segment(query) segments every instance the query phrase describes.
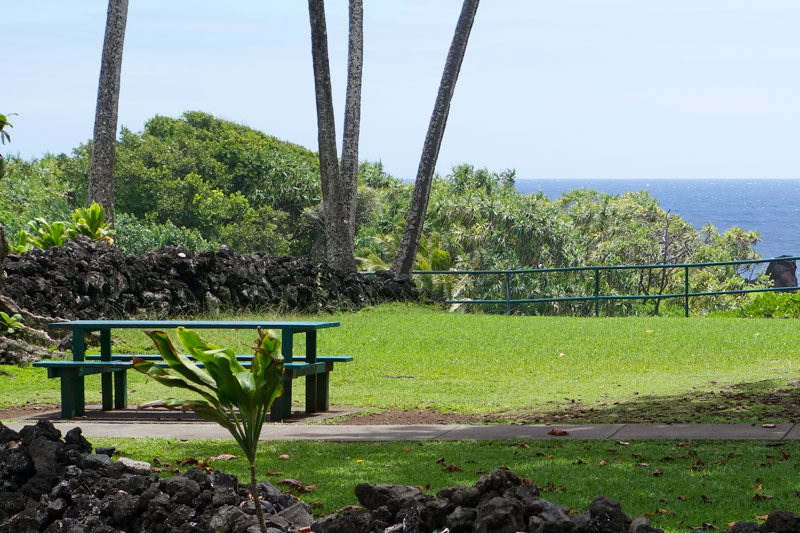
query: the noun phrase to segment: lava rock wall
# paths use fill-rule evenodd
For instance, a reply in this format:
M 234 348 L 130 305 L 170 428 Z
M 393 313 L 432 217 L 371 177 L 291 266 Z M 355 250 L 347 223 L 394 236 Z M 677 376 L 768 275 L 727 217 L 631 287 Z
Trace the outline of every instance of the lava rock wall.
M 415 299 L 420 296 L 409 277 L 395 278 L 388 272 L 380 272 L 373 276 L 354 274 L 342 275 L 305 257 L 272 257 L 261 254 L 239 254 L 223 247 L 220 251 L 194 252 L 178 247 L 168 247 L 138 256 L 127 256 L 107 244 L 80 238 L 63 246 L 7 256 L 4 266 L 4 293 L 26 310 L 43 316 L 76 319 L 125 318 L 132 316 L 163 317 L 222 311 L 251 311 L 267 309 L 309 312 L 339 308 L 353 309 L 388 301 Z

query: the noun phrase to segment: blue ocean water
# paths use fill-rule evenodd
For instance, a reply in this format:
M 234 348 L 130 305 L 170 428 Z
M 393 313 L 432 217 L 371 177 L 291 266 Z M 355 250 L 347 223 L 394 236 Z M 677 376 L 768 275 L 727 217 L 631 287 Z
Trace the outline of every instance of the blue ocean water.
M 517 179 L 516 186 L 521 193 L 533 193 L 541 191 L 552 200 L 571 190 L 581 188 L 611 194 L 618 194 L 631 191 L 647 190 L 659 203 L 662 208 L 679 215 L 699 229 L 709 221 L 721 232 L 737 225 L 745 230 L 759 230 L 762 240 L 755 248 L 765 259 L 782 255 L 800 256 L 800 180 L 761 179 L 757 180 L 723 179 L 704 180 L 694 179 L 655 179 L 651 180 L 609 179 Z

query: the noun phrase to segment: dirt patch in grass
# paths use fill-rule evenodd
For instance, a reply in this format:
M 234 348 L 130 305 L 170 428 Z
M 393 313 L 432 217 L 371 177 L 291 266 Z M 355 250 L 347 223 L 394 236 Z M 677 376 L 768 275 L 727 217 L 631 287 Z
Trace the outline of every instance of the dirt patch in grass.
M 786 387 L 776 388 L 773 381 L 760 381 L 751 383 L 743 383 L 707 390 L 695 390 L 681 395 L 667 396 L 639 396 L 626 402 L 599 402 L 588 404 L 576 399 L 569 399 L 538 409 L 498 412 L 481 415 L 472 415 L 461 413 L 444 413 L 437 410 L 416 409 L 412 410 L 391 410 L 336 419 L 336 424 L 361 425 L 477 424 L 496 423 L 528 423 L 532 424 L 553 423 L 637 423 L 641 424 L 698 423 L 787 423 L 800 422 L 800 387 L 794 380 Z
M 28 405 L 4 409 L 0 409 L 0 420 L 19 420 L 26 419 L 33 416 L 60 409 L 60 405 L 48 404 L 26 404 Z

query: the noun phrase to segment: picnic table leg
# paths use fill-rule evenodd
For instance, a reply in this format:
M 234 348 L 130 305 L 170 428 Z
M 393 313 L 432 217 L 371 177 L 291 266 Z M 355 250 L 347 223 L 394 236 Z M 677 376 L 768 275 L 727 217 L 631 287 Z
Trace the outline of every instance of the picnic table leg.
M 85 414 L 84 376 L 64 376 L 61 380 L 62 418 L 70 418 L 74 416 L 81 416 Z M 72 349 L 74 361 L 83 361 L 85 354 L 85 333 L 83 329 L 73 329 L 73 344 Z
M 115 407 L 112 404 L 113 387 L 112 382 L 113 379 L 111 373 L 102 373 L 101 379 L 102 410 L 111 410 Z M 111 334 L 110 330 L 106 329 L 100 331 L 101 357 L 101 361 L 111 361 Z
M 327 411 L 330 409 L 329 400 L 329 370 L 324 373 L 316 375 L 315 406 L 315 410 L 319 412 Z
M 307 415 L 319 411 L 318 392 L 318 375 L 315 374 L 306 376 L 306 395 L 305 406 Z M 317 339 L 316 330 L 306 332 L 306 363 L 315 363 L 317 354 Z
M 114 372 L 114 409 L 123 409 L 127 407 L 127 370 L 123 370 Z
M 61 381 L 61 418 L 68 419 L 77 416 L 85 415 L 84 398 L 83 376 L 62 376 Z
M 270 421 L 279 421 L 289 417 L 291 413 L 292 385 L 292 379 L 290 375 L 289 377 L 284 379 L 283 386 L 283 394 L 278 398 L 274 402 L 270 412 Z

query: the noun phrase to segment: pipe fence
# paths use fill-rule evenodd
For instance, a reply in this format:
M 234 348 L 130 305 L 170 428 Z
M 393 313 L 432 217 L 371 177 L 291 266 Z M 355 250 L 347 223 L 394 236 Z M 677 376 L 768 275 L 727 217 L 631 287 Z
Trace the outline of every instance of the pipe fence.
M 760 287 L 743 289 L 700 292 L 690 292 L 690 270 L 718 266 L 736 266 L 800 260 L 800 256 L 767 259 L 698 263 L 633 265 L 545 268 L 510 270 L 414 270 L 413 275 L 459 276 L 468 275 L 478 276 L 487 275 L 504 275 L 505 298 L 501 299 L 454 299 L 444 300 L 449 304 L 478 305 L 505 305 L 506 314 L 511 314 L 513 305 L 555 302 L 571 302 L 594 301 L 594 316 L 600 316 L 600 303 L 604 301 L 625 300 L 656 300 L 683 299 L 684 315 L 688 318 L 690 309 L 690 299 L 694 297 L 741 294 L 765 292 L 782 292 L 798 290 L 800 286 L 786 287 Z M 530 275 L 540 275 L 554 272 L 592 272 L 594 277 L 594 291 L 593 295 L 558 297 L 520 298 L 512 298 L 511 280 L 513 276 Z M 637 294 L 601 294 L 601 274 L 609 271 L 650 270 L 670 269 L 683 270 L 683 291 L 664 294 L 657 293 Z

